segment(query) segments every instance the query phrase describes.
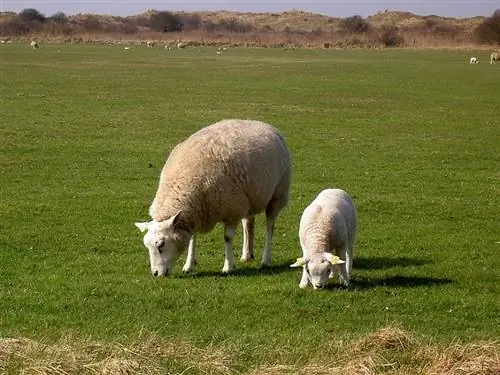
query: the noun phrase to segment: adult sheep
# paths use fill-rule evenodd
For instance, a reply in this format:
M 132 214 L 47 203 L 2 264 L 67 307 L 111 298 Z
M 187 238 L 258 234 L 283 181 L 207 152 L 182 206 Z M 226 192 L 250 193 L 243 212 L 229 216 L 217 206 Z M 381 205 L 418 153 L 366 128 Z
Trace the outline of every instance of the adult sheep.
M 38 43 L 36 43 L 38 42 L 34 40 L 30 42 L 30 44 L 31 48 L 36 49 L 40 48 L 39 47 Z
M 275 127 L 259 121 L 235 119 L 227 119 L 203 128 L 176 146 L 171 152 L 162 170 L 156 195 L 148 211 L 153 220 L 134 224 L 143 232 L 147 231 L 142 240 L 149 251 L 151 271 L 154 276 L 165 276 L 170 274 L 179 256 L 189 246 L 188 254 L 183 271 L 188 272 L 194 267 L 196 234 L 211 231 L 218 222 L 224 223 L 225 259 L 222 273 L 228 273 L 234 268 L 233 239 L 238 224 L 242 220 L 244 236 L 241 261 L 247 261 L 253 258 L 254 216 L 265 211 L 267 220 L 265 242 L 261 262 L 263 266 L 270 265 L 273 232 L 278 214 L 288 204 L 291 181 L 291 158 L 284 139 Z
M 302 277 L 299 284 L 300 288 L 304 288 L 311 283 L 314 289 L 320 289 L 326 286 L 330 278 L 334 277 L 336 265 L 340 265 L 340 279 L 344 284 L 348 285 L 352 266 L 353 252 L 357 228 L 357 213 L 353 202 L 348 193 L 340 189 L 325 189 L 319 193 L 309 206 L 305 208 L 300 221 L 299 230 L 299 238 L 303 254 L 291 267 L 303 267 Z
M 499 61 L 500 59 L 500 52 L 492 52 L 490 56 L 490 64 L 494 64 L 496 62 L 494 61 Z

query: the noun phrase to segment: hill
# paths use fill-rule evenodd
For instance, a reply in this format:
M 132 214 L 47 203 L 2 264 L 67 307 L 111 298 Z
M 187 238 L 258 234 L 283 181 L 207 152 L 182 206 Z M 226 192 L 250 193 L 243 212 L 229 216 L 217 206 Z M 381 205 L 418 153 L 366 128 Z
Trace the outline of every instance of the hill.
M 485 23 L 486 17 L 452 18 L 433 15 L 422 16 L 407 12 L 386 11 L 364 18 L 357 16 L 339 18 L 297 10 L 275 13 L 260 13 L 221 11 L 177 12 L 150 10 L 141 14 L 125 17 L 91 14 L 80 14 L 68 16 L 60 12 L 47 18 L 34 9 L 28 9 L 18 13 L 0 13 L 0 35 L 4 38 L 27 38 L 35 37 L 68 42 L 142 42 L 146 40 L 168 43 L 182 40 L 194 44 L 227 44 L 255 46 L 342 47 L 378 47 L 391 46 L 414 47 L 448 47 L 467 46 L 484 42 L 477 34 L 478 27 Z

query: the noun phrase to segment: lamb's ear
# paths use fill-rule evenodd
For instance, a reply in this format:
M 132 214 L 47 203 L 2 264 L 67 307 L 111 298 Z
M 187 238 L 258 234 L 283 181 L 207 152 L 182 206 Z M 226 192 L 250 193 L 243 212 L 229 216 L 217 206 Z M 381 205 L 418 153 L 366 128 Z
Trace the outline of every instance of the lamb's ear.
M 343 264 L 346 263 L 346 262 L 342 260 L 337 256 L 333 255 L 330 253 L 326 252 L 324 255 L 325 259 L 333 265 L 339 264 Z
M 135 222 L 135 226 L 142 232 L 144 232 L 150 228 L 151 222 Z
M 307 262 L 306 259 L 305 259 L 301 257 L 302 258 L 297 258 L 296 262 L 289 266 L 292 267 L 301 267 L 305 266 Z

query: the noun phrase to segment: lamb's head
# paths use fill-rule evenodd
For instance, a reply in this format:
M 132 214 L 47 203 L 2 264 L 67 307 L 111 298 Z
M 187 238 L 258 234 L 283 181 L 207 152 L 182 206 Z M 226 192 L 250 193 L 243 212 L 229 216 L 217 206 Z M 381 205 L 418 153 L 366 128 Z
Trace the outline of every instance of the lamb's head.
M 329 280 L 334 273 L 334 268 L 336 265 L 346 263 L 338 257 L 328 252 L 324 252 L 315 254 L 308 258 L 298 258 L 297 261 L 290 267 L 304 267 L 304 272 L 306 273 L 308 282 L 312 285 L 314 289 L 322 289 L 327 285 Z
M 166 276 L 170 274 L 177 260 L 183 251 L 187 248 L 191 234 L 179 227 L 180 212 L 170 218 L 162 221 L 136 222 L 135 225 L 141 232 L 146 232 L 143 239 L 144 244 L 149 251 L 151 271 L 154 276 Z

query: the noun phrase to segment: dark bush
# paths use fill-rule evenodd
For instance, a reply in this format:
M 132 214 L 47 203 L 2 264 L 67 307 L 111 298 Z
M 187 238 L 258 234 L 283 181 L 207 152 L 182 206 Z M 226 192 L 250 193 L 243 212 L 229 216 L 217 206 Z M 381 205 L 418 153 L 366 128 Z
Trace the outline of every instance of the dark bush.
M 482 23 L 478 25 L 474 31 L 474 35 L 477 41 L 481 43 L 496 44 L 500 45 L 500 9 L 497 9 L 491 17 L 484 19 Z
M 340 25 L 343 30 L 348 32 L 360 34 L 366 33 L 370 31 L 371 29 L 371 25 L 364 19 L 360 16 L 358 15 L 354 15 L 356 16 L 349 17 L 342 20 Z
M 49 18 L 53 22 L 57 24 L 64 24 L 68 23 L 69 19 L 68 18 L 64 12 L 57 12 Z
M 382 33 L 380 36 L 380 40 L 384 46 L 389 47 L 395 47 L 402 46 L 404 43 L 404 38 L 398 33 L 399 29 L 398 28 L 394 26 L 390 26 L 383 29 Z
M 46 17 L 37 10 L 32 8 L 28 8 L 22 10 L 17 17 L 23 27 L 17 28 L 19 33 L 21 34 L 41 30 L 42 26 L 46 19 Z
M 181 20 L 177 16 L 170 12 L 166 11 L 157 12 L 152 14 L 149 19 L 147 26 L 156 31 L 165 32 L 175 32 L 182 31 L 183 27 Z
M 26 8 L 28 9 L 23 9 L 18 15 L 19 18 L 22 22 L 27 23 L 36 22 L 43 23 L 46 19 L 46 17 L 41 13 L 37 10 L 32 8 Z

